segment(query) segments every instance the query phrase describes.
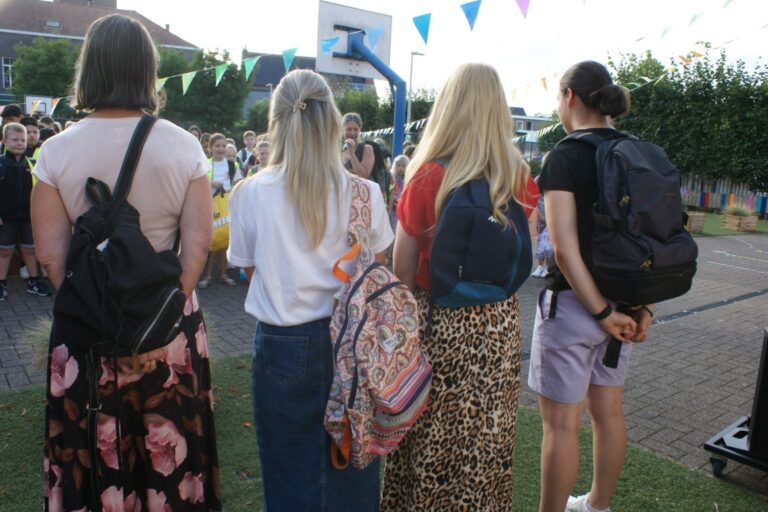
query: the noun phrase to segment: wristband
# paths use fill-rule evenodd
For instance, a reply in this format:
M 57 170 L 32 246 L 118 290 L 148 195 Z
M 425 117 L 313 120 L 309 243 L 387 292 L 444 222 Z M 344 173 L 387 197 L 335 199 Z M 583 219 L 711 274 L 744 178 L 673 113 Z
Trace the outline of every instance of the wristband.
M 609 305 L 607 305 L 603 310 L 598 313 L 594 314 L 592 314 L 592 316 L 596 321 L 600 321 L 606 318 L 612 314 L 613 310 L 613 308 Z
M 649 308 L 646 306 L 644 305 L 640 307 L 642 309 L 648 312 L 648 313 L 653 319 L 654 315 L 653 311 Z

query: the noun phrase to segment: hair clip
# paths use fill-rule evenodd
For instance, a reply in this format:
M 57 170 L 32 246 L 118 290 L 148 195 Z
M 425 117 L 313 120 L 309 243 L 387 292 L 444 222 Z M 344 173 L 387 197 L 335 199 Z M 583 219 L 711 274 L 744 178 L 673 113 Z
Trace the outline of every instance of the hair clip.
M 304 110 L 306 109 L 306 103 L 298 99 L 294 105 L 293 110 L 294 114 L 296 112 L 297 108 L 303 111 Z

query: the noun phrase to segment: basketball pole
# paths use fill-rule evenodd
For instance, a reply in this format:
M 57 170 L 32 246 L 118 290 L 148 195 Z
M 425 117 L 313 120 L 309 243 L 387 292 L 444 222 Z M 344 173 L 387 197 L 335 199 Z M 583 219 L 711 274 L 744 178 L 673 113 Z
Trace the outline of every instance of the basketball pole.
M 365 31 L 356 31 L 348 34 L 348 47 L 347 52 L 348 56 L 355 59 L 364 60 L 368 62 L 388 80 L 394 92 L 393 98 L 394 104 L 394 114 L 392 152 L 393 157 L 402 153 L 402 147 L 404 139 L 404 128 L 406 104 L 406 83 L 388 66 L 368 48 L 364 44 Z

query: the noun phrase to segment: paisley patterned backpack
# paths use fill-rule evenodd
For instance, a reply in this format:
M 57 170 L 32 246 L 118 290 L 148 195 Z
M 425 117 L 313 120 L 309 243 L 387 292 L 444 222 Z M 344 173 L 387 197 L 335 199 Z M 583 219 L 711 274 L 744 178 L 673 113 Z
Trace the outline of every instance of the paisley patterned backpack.
M 350 462 L 357 468 L 364 468 L 378 456 L 392 451 L 426 408 L 432 373 L 431 366 L 419 348 L 417 303 L 408 288 L 386 267 L 376 262 L 369 246 L 369 235 L 371 224 L 371 205 L 370 190 L 363 179 L 352 176 L 351 180 L 352 198 L 348 236 L 351 250 L 334 265 L 334 275 L 345 283 L 338 295 L 330 326 L 335 362 L 334 378 L 325 414 L 325 427 L 336 443 L 332 444 L 332 464 L 338 469 L 345 469 Z M 354 270 L 349 275 L 339 267 L 341 261 L 356 259 Z

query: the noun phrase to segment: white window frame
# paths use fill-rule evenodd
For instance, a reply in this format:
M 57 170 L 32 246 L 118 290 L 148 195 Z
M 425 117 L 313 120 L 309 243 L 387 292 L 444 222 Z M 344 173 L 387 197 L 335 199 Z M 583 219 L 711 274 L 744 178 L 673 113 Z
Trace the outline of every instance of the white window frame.
M 11 57 L 2 57 L 0 69 L 2 77 L 2 83 L 3 89 L 7 90 L 12 88 L 13 84 L 12 73 L 13 64 L 15 59 Z

